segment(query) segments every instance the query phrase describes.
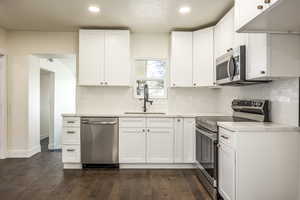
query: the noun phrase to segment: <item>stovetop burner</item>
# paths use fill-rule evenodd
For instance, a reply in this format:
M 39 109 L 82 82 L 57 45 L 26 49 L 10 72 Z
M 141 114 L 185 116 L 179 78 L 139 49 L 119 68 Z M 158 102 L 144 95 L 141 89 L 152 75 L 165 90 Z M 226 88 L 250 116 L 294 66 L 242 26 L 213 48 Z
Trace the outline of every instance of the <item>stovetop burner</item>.
M 241 122 L 256 121 L 254 120 L 239 117 L 229 116 L 199 116 L 201 117 L 196 117 L 196 127 L 199 128 L 203 128 L 208 130 L 212 132 L 218 132 L 217 122 Z

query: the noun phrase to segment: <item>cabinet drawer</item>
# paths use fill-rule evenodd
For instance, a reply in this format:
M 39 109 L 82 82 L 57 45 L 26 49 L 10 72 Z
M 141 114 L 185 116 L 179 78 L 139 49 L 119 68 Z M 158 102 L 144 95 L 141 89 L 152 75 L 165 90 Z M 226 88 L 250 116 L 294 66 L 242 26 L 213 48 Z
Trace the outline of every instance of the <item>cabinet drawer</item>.
M 173 118 L 147 118 L 147 127 L 152 128 L 173 128 Z
M 228 145 L 232 147 L 234 147 L 235 143 L 235 140 L 234 133 L 230 131 L 220 127 L 219 130 L 219 142 L 221 142 Z
M 63 120 L 63 126 L 66 127 L 80 127 L 80 117 L 64 117 Z
M 141 128 L 145 127 L 146 123 L 145 122 L 145 118 L 120 118 L 119 121 L 119 127 L 132 128 Z
M 63 141 L 62 139 L 63 144 L 80 144 L 80 127 L 64 127 L 63 132 Z
M 80 145 L 63 145 L 62 148 L 62 159 L 63 163 L 80 163 L 81 161 L 80 149 Z

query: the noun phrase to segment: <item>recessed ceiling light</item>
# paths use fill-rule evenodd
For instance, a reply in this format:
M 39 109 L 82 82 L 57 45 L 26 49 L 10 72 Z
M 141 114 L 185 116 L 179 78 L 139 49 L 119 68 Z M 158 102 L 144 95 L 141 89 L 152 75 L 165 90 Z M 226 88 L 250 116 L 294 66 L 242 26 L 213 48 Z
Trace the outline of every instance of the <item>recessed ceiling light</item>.
M 184 7 L 180 7 L 179 11 L 181 14 L 185 14 L 190 13 L 191 9 L 191 8 L 187 6 L 182 6 Z
M 100 10 L 101 9 L 97 6 L 89 6 L 88 10 L 93 13 L 98 13 Z

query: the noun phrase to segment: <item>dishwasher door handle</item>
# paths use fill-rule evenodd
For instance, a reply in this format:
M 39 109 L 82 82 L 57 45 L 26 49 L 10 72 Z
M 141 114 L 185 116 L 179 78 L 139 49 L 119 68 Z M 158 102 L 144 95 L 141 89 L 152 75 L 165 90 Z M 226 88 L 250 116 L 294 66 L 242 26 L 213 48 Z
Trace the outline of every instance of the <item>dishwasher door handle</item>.
M 88 124 L 93 125 L 115 125 L 118 123 L 115 121 L 113 122 L 91 122 Z

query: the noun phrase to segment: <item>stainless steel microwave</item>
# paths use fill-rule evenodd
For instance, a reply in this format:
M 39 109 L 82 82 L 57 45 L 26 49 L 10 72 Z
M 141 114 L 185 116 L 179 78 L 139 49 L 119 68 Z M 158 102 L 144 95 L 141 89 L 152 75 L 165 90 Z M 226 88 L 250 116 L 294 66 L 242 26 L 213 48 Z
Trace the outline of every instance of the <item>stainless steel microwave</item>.
M 217 85 L 232 85 L 239 86 L 256 84 L 270 82 L 268 81 L 247 80 L 246 77 L 246 47 L 247 46 L 243 45 L 231 50 L 222 56 L 216 59 L 216 81 Z
M 234 84 L 236 83 L 245 81 L 246 57 L 246 47 L 244 46 L 239 46 L 239 47 L 228 52 L 224 55 L 216 59 L 216 81 L 218 85 L 223 85 Z

